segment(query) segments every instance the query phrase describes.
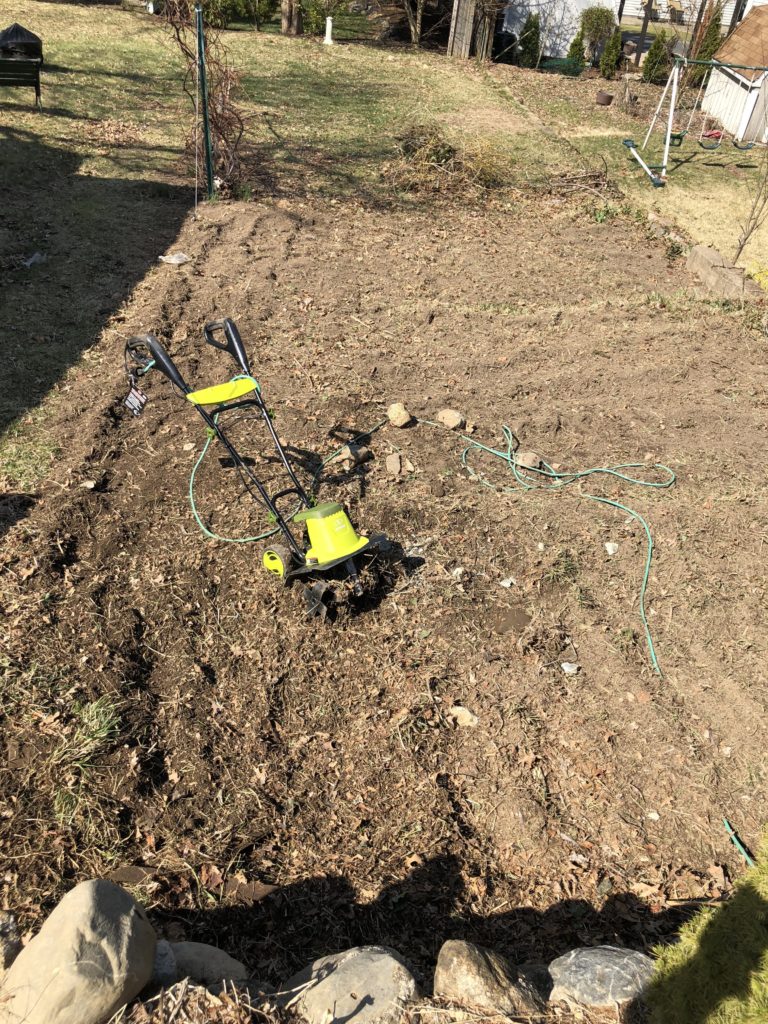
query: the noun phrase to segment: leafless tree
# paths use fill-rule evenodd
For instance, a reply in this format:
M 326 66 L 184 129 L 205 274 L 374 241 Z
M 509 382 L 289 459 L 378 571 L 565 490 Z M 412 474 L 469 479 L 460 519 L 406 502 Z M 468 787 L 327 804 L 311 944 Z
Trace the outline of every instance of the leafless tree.
M 418 46 L 421 40 L 422 30 L 423 16 L 426 0 L 401 0 L 408 22 L 411 40 L 414 45 Z
M 235 185 L 242 175 L 242 147 L 245 131 L 244 115 L 236 104 L 235 99 L 241 78 L 230 62 L 228 52 L 221 41 L 219 31 L 207 25 L 205 36 L 205 59 L 207 75 L 208 107 L 215 175 L 228 186 Z M 194 4 L 191 0 L 165 0 L 164 16 L 173 33 L 186 64 L 183 88 L 192 101 L 196 103 L 197 87 L 197 45 Z M 188 149 L 193 152 L 200 165 L 204 165 L 203 151 L 204 141 L 196 126 L 187 140 Z
M 768 218 L 768 149 L 763 149 L 757 178 L 752 190 L 752 200 L 748 214 L 740 227 L 740 232 L 737 245 L 733 259 L 734 264 L 739 259 L 744 249 L 753 235 Z

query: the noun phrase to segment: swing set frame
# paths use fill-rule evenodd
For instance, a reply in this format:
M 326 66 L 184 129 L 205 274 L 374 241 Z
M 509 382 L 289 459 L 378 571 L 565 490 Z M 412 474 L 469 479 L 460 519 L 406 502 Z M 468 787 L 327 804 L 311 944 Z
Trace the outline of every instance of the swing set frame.
M 713 69 L 740 71 L 755 71 L 768 73 L 768 68 L 724 63 L 718 61 L 693 59 L 675 55 L 673 67 L 656 108 L 642 144 L 638 147 L 632 139 L 624 140 L 624 144 L 655 187 L 662 187 L 667 183 L 670 149 L 680 147 L 690 131 L 694 116 Z M 710 74 L 703 77 L 685 129 L 681 131 L 673 131 L 682 74 L 688 66 L 703 66 L 710 69 Z M 649 165 L 641 155 L 646 148 L 669 95 L 669 99 L 662 161 L 661 165 Z M 717 150 L 723 141 L 723 132 L 706 133 L 703 125 L 698 142 L 703 150 Z M 745 144 L 740 144 L 733 140 L 734 147 L 742 151 L 749 150 L 756 144 L 756 140 Z

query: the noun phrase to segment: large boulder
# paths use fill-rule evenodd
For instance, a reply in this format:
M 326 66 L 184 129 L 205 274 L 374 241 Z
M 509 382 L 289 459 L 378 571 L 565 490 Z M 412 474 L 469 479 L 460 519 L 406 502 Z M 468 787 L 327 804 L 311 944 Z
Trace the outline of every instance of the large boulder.
M 335 1024 L 339 1022 L 361 1024 L 398 1024 L 406 1007 L 419 996 L 415 979 L 398 954 L 389 948 L 377 946 L 363 946 L 319 959 L 285 982 L 274 997 L 282 1007 L 292 1006 L 309 1024 Z
M 460 940 L 449 940 L 441 946 L 434 977 L 434 995 L 460 1005 L 485 1011 L 491 1015 L 536 1016 L 543 1012 L 545 1000 L 526 975 L 514 967 L 498 953 Z
M 4 978 L 0 992 L 0 1022 L 7 1024 L 101 1024 L 137 995 L 152 977 L 156 937 L 143 909 L 123 888 L 104 880 L 93 880 L 79 884 L 65 896 L 47 919 L 40 931 L 18 955 Z
M 653 962 L 650 957 L 635 951 L 608 945 L 604 946 L 578 948 L 558 958 L 549 965 L 549 971 L 553 981 L 553 988 L 549 998 L 553 1002 L 562 1002 L 596 1008 L 612 1008 L 640 997 L 650 981 L 653 970 Z

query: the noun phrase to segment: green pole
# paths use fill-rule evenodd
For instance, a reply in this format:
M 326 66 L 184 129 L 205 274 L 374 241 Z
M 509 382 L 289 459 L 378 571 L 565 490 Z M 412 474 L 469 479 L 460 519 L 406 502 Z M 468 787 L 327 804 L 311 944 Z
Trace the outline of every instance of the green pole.
M 207 187 L 207 198 L 212 199 L 214 191 L 214 180 L 212 151 L 208 107 L 208 100 L 205 55 L 205 49 L 202 6 L 198 4 L 195 9 L 196 13 L 198 49 L 199 77 L 199 84 L 201 95 L 203 113 Z
M 674 55 L 674 61 L 682 66 L 689 65 L 703 66 L 722 69 L 720 70 L 742 70 L 764 72 L 768 72 L 768 67 L 762 66 L 751 66 L 735 64 L 713 60 L 703 60 L 681 57 Z

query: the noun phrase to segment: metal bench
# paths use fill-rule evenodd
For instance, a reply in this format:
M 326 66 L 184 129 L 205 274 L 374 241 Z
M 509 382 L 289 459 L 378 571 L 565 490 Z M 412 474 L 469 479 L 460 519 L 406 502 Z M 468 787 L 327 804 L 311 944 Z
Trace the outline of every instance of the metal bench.
M 42 59 L 11 56 L 0 56 L 0 88 L 7 87 L 31 87 L 35 88 L 36 104 L 38 110 L 42 110 L 40 75 Z

